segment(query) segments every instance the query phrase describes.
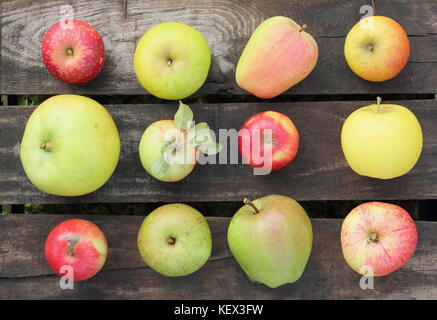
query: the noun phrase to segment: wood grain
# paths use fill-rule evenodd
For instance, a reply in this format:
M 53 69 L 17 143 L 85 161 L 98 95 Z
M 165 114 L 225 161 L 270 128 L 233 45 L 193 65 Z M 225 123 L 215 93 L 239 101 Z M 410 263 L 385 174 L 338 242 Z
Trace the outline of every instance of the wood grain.
M 168 21 L 178 21 L 194 26 L 204 34 L 211 48 L 213 59 L 208 81 L 199 92 L 203 94 L 245 94 L 235 83 L 234 76 L 236 63 L 249 37 L 258 24 L 267 18 L 277 15 L 289 16 L 301 24 L 307 24 L 310 32 L 318 41 L 320 56 L 317 67 L 306 80 L 289 90 L 286 94 L 422 93 L 437 93 L 437 75 L 435 71 L 437 63 L 437 2 L 433 0 L 403 0 L 381 1 L 377 2 L 377 13 L 391 17 L 401 23 L 409 35 L 412 51 L 409 63 L 403 72 L 393 80 L 382 83 L 372 83 L 360 79 L 350 71 L 343 56 L 343 44 L 347 31 L 361 18 L 360 9 L 366 2 L 355 0 L 272 1 L 264 0 L 220 0 L 216 1 L 196 0 L 179 1 L 173 0 L 128 0 L 126 16 L 123 1 L 103 0 L 90 1 L 84 0 L 69 1 L 61 0 L 33 1 L 29 0 L 3 0 L 0 4 L 1 10 L 0 94 L 48 94 L 63 93 L 136 95 L 145 93 L 135 77 L 132 60 L 137 41 L 152 25 Z M 50 26 L 64 16 L 60 11 L 61 5 L 72 4 L 75 17 L 84 20 L 93 25 L 103 36 L 107 49 L 107 61 L 102 74 L 89 83 L 77 86 L 62 83 L 51 76 L 45 68 L 40 56 L 41 39 Z
M 360 276 L 349 268 L 342 255 L 339 238 L 341 220 L 312 219 L 314 234 L 314 244 L 309 262 L 301 279 L 294 284 L 289 284 L 273 290 L 259 284 L 250 283 L 232 256 L 227 246 L 226 237 L 229 218 L 207 218 L 213 233 L 213 255 L 201 270 L 187 277 L 167 278 L 146 267 L 141 260 L 136 245 L 137 231 L 144 217 L 136 216 L 79 216 L 94 222 L 101 227 L 107 238 L 110 249 L 107 262 L 102 271 L 90 280 L 75 284 L 74 290 L 60 290 L 59 279 L 51 270 L 45 261 L 43 250 L 45 238 L 53 227 L 60 222 L 74 217 L 59 215 L 10 215 L 0 217 L 0 229 L 7 232 L 0 232 L 0 299 L 199 299 L 437 299 L 437 254 L 435 250 L 437 243 L 437 224 L 430 222 L 417 222 L 420 240 L 414 255 L 410 261 L 398 271 L 390 275 L 374 279 L 374 290 L 361 290 L 359 284 Z
M 221 104 L 192 105 L 196 121 L 206 121 L 217 134 L 220 129 L 240 129 L 245 120 L 255 113 L 269 109 L 284 113 L 292 119 L 300 132 L 301 140 L 298 156 L 290 165 L 267 176 L 254 175 L 252 169 L 237 159 L 238 164 L 231 164 L 230 152 L 222 151 L 216 160 L 224 159 L 228 164 L 214 164 L 198 165 L 186 179 L 176 183 L 166 183 L 155 180 L 142 167 L 138 153 L 138 145 L 145 128 L 153 122 L 162 119 L 171 119 L 177 108 L 177 104 L 108 106 L 121 135 L 121 154 L 118 166 L 110 180 L 99 190 L 86 196 L 69 198 L 47 195 L 37 190 L 26 177 L 19 158 L 20 143 L 26 122 L 34 107 L 2 107 L 0 123 L 0 203 L 67 203 L 116 202 L 239 201 L 245 197 L 255 198 L 269 194 L 284 194 L 299 200 L 328 200 L 429 199 L 437 198 L 437 127 L 436 100 L 396 102 L 411 109 L 418 118 L 423 128 L 424 144 L 422 155 L 414 169 L 407 175 L 391 180 L 380 180 L 359 176 L 350 169 L 345 160 L 340 146 L 340 132 L 345 119 L 353 110 L 372 102 L 324 102 Z M 228 141 L 229 148 L 232 143 Z

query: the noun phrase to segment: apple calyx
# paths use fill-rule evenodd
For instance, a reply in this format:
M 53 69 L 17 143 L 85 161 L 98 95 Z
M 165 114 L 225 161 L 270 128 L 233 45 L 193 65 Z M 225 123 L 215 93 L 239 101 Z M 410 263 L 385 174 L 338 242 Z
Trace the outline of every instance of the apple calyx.
M 74 237 L 66 237 L 65 239 L 69 241 L 67 247 L 67 251 L 68 255 L 73 256 L 74 256 L 74 248 L 76 244 L 80 241 L 80 236 L 76 236 Z
M 379 241 L 379 237 L 377 233 L 373 231 L 373 232 L 370 233 L 368 240 L 368 244 L 372 244 L 380 242 Z
M 367 48 L 368 48 L 369 51 L 373 51 L 374 49 L 374 45 L 373 44 L 369 44 Z
M 299 32 L 301 32 L 307 30 L 308 26 L 305 24 L 303 24 L 299 30 Z
M 52 147 L 53 147 L 51 143 L 48 141 L 43 143 L 42 143 L 38 146 L 42 149 L 48 152 L 51 152 L 52 151 Z
M 169 236 L 167 240 L 167 243 L 170 245 L 174 245 L 176 242 L 176 238 Z
M 253 214 L 257 214 L 260 213 L 259 209 L 254 205 L 252 201 L 247 198 L 244 198 L 243 203 L 244 201 L 244 204 L 248 205 L 256 212 Z
M 67 50 L 67 54 L 68 56 L 72 56 L 73 54 L 74 53 L 72 48 L 68 48 Z
M 177 131 L 176 135 L 173 135 L 170 140 L 163 145 L 161 151 L 161 156 L 154 161 L 151 168 L 152 172 L 159 177 L 163 177 L 172 163 L 171 158 L 174 158 L 178 152 L 182 152 L 189 150 L 188 146 L 193 146 L 207 155 L 214 155 L 221 151 L 223 146 L 219 143 L 216 142 L 211 133 L 211 130 L 206 122 L 201 122 L 195 125 L 195 121 L 193 121 L 193 112 L 189 106 L 179 101 L 179 107 L 174 117 L 174 120 Z

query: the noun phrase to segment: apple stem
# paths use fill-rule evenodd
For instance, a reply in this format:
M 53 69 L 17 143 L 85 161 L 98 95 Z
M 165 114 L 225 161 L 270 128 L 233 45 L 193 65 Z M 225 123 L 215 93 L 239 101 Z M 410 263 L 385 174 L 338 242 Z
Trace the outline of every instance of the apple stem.
M 300 32 L 304 31 L 308 28 L 306 24 L 303 24 L 300 29 L 299 32 Z
M 376 14 L 376 8 L 375 1 L 374 0 L 370 1 L 372 2 L 373 13 L 374 17 Z
M 52 146 L 50 142 L 46 142 L 41 144 L 40 145 L 39 147 L 44 150 L 50 152 L 52 150 Z
M 80 236 L 75 236 L 77 237 L 69 237 L 65 239 L 69 240 L 68 245 L 68 254 L 72 256 L 74 255 L 74 247 L 80 240 Z
M 245 199 L 243 200 L 244 204 L 248 205 L 253 208 L 253 209 L 255 212 L 255 214 L 258 214 L 260 212 L 258 208 L 254 205 L 252 201 L 247 198 L 243 198 Z
M 380 112 L 380 108 L 381 102 L 382 101 L 381 97 L 377 97 L 377 106 L 378 114 Z

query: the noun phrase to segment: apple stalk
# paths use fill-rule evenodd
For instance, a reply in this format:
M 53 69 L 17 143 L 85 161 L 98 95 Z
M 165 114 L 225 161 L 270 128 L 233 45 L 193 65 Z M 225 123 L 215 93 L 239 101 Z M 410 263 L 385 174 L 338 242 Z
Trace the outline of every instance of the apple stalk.
M 244 204 L 248 205 L 253 208 L 253 210 L 256 212 L 253 214 L 257 214 L 260 213 L 259 209 L 254 205 L 252 201 L 247 198 L 244 198 L 243 203 L 244 201 Z

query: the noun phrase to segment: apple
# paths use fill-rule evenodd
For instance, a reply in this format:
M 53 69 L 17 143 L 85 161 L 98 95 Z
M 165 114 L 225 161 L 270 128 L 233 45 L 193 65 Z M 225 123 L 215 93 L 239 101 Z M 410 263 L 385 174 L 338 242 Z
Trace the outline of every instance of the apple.
M 292 161 L 298 153 L 299 143 L 299 134 L 297 129 L 291 120 L 285 115 L 281 113 L 273 111 L 265 111 L 254 115 L 247 119 L 240 130 L 239 139 L 239 150 L 244 160 L 251 166 L 255 168 L 262 168 L 268 171 L 273 171 L 281 169 Z
M 420 156 L 422 150 L 423 138 L 420 123 L 412 112 L 403 106 L 392 104 L 381 104 L 381 98 L 378 97 L 377 104 L 373 104 L 365 107 L 360 108 L 352 113 L 345 121 L 341 133 L 341 144 L 346 159 L 351 168 L 358 174 L 374 178 L 385 179 L 389 179 L 401 176 L 407 173 L 414 167 Z
M 305 25 L 301 26 L 291 19 L 283 16 L 276 16 L 266 20 L 259 25 L 253 33 L 243 51 L 236 68 L 236 79 L 237 83 L 241 88 L 258 97 L 266 99 L 275 97 L 287 90 L 301 81 L 309 75 L 316 65 L 318 57 L 318 47 L 316 42 L 312 36 L 304 30 L 308 27 Z
M 173 182 L 180 181 L 191 173 L 197 162 L 200 152 L 210 155 L 218 153 L 222 147 L 219 143 L 215 143 L 208 125 L 203 121 L 194 126 L 193 113 L 189 106 L 179 102 L 179 108 L 173 120 L 160 120 L 153 123 L 147 127 L 142 136 L 139 147 L 139 153 L 141 162 L 145 170 L 156 179 L 166 182 Z
M 138 235 L 138 247 L 142 258 L 147 265 L 161 274 L 171 277 L 185 276 L 195 272 L 201 268 L 207 261 L 211 255 L 212 247 L 212 240 L 210 228 L 204 216 L 197 210 L 190 206 L 180 203 L 174 203 L 161 206 L 150 213 L 144 220 L 140 228 Z
M 100 271 L 105 263 L 107 257 L 108 247 L 106 239 L 102 231 L 94 224 L 86 220 L 80 219 L 70 219 L 59 224 L 51 231 L 46 240 L 45 247 L 45 256 L 48 263 L 55 273 L 60 276 L 64 276 L 63 266 L 70 266 L 72 269 L 74 281 L 82 281 L 91 278 Z
M 44 36 L 42 42 L 42 58 L 49 72 L 55 77 L 65 82 L 73 84 L 81 84 L 89 81 L 96 77 L 102 69 L 105 61 L 105 47 L 101 36 L 92 26 L 80 20 L 72 19 L 60 21 L 53 25 Z
M 138 79 L 142 86 L 151 94 L 161 99 L 174 100 L 184 99 L 197 91 L 204 83 L 207 77 L 211 62 L 211 54 L 206 40 L 202 34 L 194 28 L 185 24 L 174 22 L 165 22 L 157 25 L 149 29 L 141 38 L 136 48 L 134 58 L 134 68 Z
M 344 257 L 350 267 L 357 272 L 366 275 L 371 271 L 374 276 L 383 276 L 392 273 L 408 262 L 415 250 L 418 237 L 416 226 L 409 214 L 402 208 L 393 204 L 378 202 L 367 202 L 356 207 L 349 213 L 342 224 L 341 233 L 341 244 Z
M 76 95 L 57 95 L 46 100 L 34 110 L 27 122 L 22 139 L 20 151 L 21 162 L 25 172 L 32 183 L 40 190 L 50 194 L 64 196 L 78 196 L 93 192 L 98 189 L 110 178 L 116 167 L 119 158 L 120 148 L 120 140 L 116 126 L 109 112 L 101 105 L 92 99 Z
M 346 38 L 344 46 L 344 54 L 348 65 L 354 73 L 365 80 L 377 82 L 385 81 L 391 79 L 400 73 L 407 63 L 410 55 L 410 44 L 406 33 L 400 24 L 390 18 L 382 16 L 369 16 L 359 21 L 349 32 Z
M 227 237 L 230 250 L 243 270 L 251 280 L 263 283 L 272 289 L 285 284 L 296 282 L 303 273 L 311 252 L 313 235 L 311 221 L 303 208 L 294 200 L 286 196 L 270 195 L 253 201 L 245 200 L 246 205 L 239 209 L 231 220 L 228 230 Z

